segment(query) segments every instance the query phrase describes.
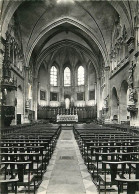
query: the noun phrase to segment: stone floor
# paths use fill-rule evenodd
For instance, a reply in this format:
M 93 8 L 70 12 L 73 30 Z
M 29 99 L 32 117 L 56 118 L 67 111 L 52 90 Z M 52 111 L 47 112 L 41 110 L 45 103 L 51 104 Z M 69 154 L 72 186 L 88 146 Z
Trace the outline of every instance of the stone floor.
M 61 134 L 60 136 L 55 150 L 49 164 L 47 168 L 47 172 L 44 175 L 43 180 L 38 190 L 37 194 L 90 194 L 96 194 L 98 193 L 96 187 L 93 183 L 91 179 L 91 177 L 87 170 L 86 166 L 85 166 L 78 147 L 72 131 L 73 130 L 62 130 Z

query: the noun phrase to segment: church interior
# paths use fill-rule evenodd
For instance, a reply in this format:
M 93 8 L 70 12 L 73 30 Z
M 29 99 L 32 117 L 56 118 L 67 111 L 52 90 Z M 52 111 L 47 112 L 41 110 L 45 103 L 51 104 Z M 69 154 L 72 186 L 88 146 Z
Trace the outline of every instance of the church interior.
M 139 188 L 139 67 L 139 0 L 17 0 L 0 0 L 0 74 L 1 78 L 0 101 L 0 122 L 1 130 L 0 139 L 0 193 L 5 194 L 17 193 L 56 194 L 139 194 Z

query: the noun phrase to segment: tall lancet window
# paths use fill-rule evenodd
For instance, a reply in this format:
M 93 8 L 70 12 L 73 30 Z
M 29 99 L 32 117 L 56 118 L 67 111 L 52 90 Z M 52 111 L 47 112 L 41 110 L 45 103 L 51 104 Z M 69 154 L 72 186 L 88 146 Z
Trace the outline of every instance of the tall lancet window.
M 70 86 L 71 84 L 71 73 L 69 67 L 66 67 L 64 71 L 64 86 Z
M 78 71 L 78 75 L 77 73 L 78 79 L 78 85 L 84 85 L 84 67 L 83 66 L 79 66 Z
M 50 70 L 50 85 L 55 86 L 57 86 L 57 68 L 54 66 L 52 66 Z

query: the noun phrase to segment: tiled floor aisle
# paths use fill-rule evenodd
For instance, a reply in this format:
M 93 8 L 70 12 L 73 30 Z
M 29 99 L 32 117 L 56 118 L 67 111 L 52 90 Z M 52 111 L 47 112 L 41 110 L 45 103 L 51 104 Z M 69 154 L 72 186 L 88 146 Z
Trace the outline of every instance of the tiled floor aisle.
M 54 153 L 52 157 L 48 166 L 47 171 L 44 175 L 43 180 L 38 190 L 37 194 L 90 194 L 96 194 L 98 193 L 95 186 L 92 181 L 90 176 L 80 154 L 79 149 L 75 140 L 72 130 L 62 130 L 61 134 L 59 139 Z

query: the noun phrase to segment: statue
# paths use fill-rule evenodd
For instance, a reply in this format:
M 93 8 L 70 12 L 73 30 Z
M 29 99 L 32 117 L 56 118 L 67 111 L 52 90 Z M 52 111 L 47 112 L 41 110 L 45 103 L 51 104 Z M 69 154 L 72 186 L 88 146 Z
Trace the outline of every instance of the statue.
M 71 99 L 67 98 L 65 100 L 65 105 L 66 109 L 69 109 L 70 105 L 70 100 Z
M 107 108 L 108 108 L 108 104 L 109 96 L 108 94 L 107 96 L 104 100 L 104 107 Z
M 133 103 L 134 103 L 134 97 L 133 84 L 133 79 L 134 69 L 136 65 L 134 63 L 133 65 L 133 60 L 132 63 L 130 67 L 129 70 L 128 84 L 129 86 L 129 101 Z
M 136 65 L 134 63 L 133 65 L 133 60 L 131 65 L 129 69 L 129 73 L 128 82 L 129 88 L 133 88 L 133 77 L 134 69 Z
M 120 21 L 117 22 L 116 31 L 116 38 L 119 39 L 122 35 L 122 27 L 120 23 Z
M 134 103 L 134 96 L 133 89 L 131 88 L 129 88 L 129 101 L 133 103 Z
M 136 65 L 137 64 L 133 64 L 133 60 L 132 63 L 129 69 L 128 86 L 129 84 L 129 102 L 127 108 L 127 110 L 133 113 L 136 113 L 138 109 L 137 107 L 136 109 L 136 98 L 135 97 L 136 91 L 133 86 L 133 81 L 134 69 Z
M 116 21 L 114 27 L 113 31 L 112 40 L 112 41 L 114 45 L 121 36 L 122 38 L 122 27 L 120 23 L 120 18 L 119 16 L 118 21 Z

